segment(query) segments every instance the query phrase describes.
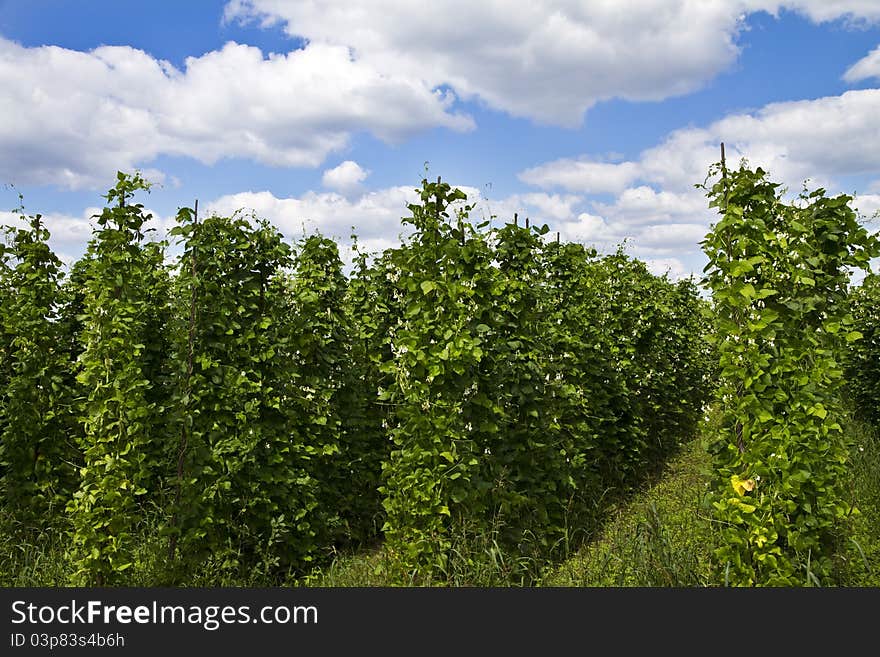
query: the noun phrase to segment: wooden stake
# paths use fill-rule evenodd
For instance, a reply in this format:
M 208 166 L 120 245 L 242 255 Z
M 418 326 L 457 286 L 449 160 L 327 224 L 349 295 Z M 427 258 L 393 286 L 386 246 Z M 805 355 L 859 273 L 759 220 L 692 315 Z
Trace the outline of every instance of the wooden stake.
M 723 142 L 720 143 L 722 181 L 724 192 L 724 213 L 726 214 L 729 201 L 728 194 L 729 194 L 727 176 L 725 146 Z M 735 432 L 737 449 L 741 454 L 745 452 L 746 448 L 743 437 L 743 426 L 741 422 L 737 421 L 734 428 Z M 744 393 L 742 386 L 738 385 L 736 391 L 736 395 L 738 399 L 742 397 Z M 727 252 L 729 261 L 732 257 L 730 241 L 728 240 Z M 737 324 L 741 323 L 737 316 Z
M 727 207 L 728 199 L 727 174 L 726 164 L 725 149 L 724 142 L 720 142 L 721 158 L 722 182 L 724 188 L 724 192 L 725 212 Z

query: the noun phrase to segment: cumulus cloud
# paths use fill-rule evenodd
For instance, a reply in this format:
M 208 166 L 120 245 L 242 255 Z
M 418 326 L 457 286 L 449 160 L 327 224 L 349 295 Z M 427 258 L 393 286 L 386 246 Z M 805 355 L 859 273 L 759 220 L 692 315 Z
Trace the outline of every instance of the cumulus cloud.
M 595 207 L 602 214 L 616 220 L 625 221 L 632 225 L 643 225 L 665 223 L 680 223 L 690 219 L 701 219 L 707 216 L 707 203 L 701 192 L 691 191 L 679 193 L 664 190 L 657 191 L 648 185 L 625 189 L 612 203 L 596 203 Z
M 667 252 L 672 253 L 682 250 L 682 245 L 690 245 L 691 249 L 703 239 L 708 231 L 707 225 L 700 223 L 669 223 L 649 226 L 638 234 L 639 244 L 642 248 L 650 249 L 657 253 Z
M 338 191 L 344 194 L 349 194 L 360 189 L 362 183 L 370 173 L 355 162 L 351 160 L 346 160 L 334 168 L 325 170 L 322 176 L 322 183 L 324 187 Z
M 50 236 L 48 243 L 50 247 L 63 263 L 69 266 L 83 255 L 97 225 L 94 218 L 101 213 L 102 209 L 98 207 L 87 207 L 78 215 L 56 212 L 41 214 L 42 225 L 49 230 Z M 153 212 L 146 207 L 143 212 L 151 217 L 143 226 L 146 241 L 164 239 L 167 232 L 174 224 L 174 219 Z M 0 225 L 13 227 L 28 228 L 27 219 L 17 212 L 0 211 Z M 29 217 L 32 213 L 25 207 L 25 217 Z
M 707 232 L 713 216 L 701 194 L 697 192 L 677 193 L 655 190 L 645 185 L 625 190 L 611 203 L 584 201 L 590 205 L 590 210 L 578 213 L 561 222 L 559 231 L 567 239 L 591 245 L 602 251 L 607 252 L 624 243 L 634 253 L 647 256 L 662 256 L 688 252 L 693 254 L 700 251 L 698 244 Z
M 843 79 L 848 82 L 853 83 L 868 79 L 875 78 L 880 79 L 880 45 L 866 56 L 851 66 L 844 74 Z
M 407 205 L 419 201 L 419 191 L 411 186 L 396 186 L 361 193 L 355 196 L 346 196 L 336 192 L 323 192 L 309 191 L 297 197 L 279 198 L 269 191 L 252 191 L 222 196 L 206 205 L 208 212 L 227 216 L 237 211 L 252 212 L 273 222 L 292 240 L 315 231 L 347 242 L 353 227 L 359 240 L 381 239 L 394 244 L 397 235 L 408 233 L 409 229 L 401 224 L 401 218 L 410 215 Z M 519 215 L 521 223 L 528 217 L 536 225 L 543 223 L 555 225 L 574 219 L 574 208 L 582 199 L 576 196 L 540 193 L 516 194 L 498 199 L 487 199 L 478 188 L 465 185 L 453 185 L 467 194 L 467 203 L 473 206 L 470 216 L 472 221 L 495 219 L 496 225 L 512 220 L 515 213 Z
M 499 200 L 493 201 L 477 195 L 473 196 L 472 202 L 476 204 L 476 210 L 484 214 L 489 210 L 498 217 L 499 221 L 511 221 L 516 213 L 523 222 L 528 217 L 534 224 L 543 223 L 551 223 L 570 219 L 574 213 L 574 207 L 582 201 L 582 197 L 575 195 L 548 194 L 541 192 L 537 193 L 514 194 Z
M 557 186 L 579 193 L 590 208 L 565 222 L 562 233 L 572 239 L 582 239 L 604 249 L 626 240 L 635 255 L 662 259 L 675 255 L 699 271 L 699 244 L 718 214 L 708 207 L 704 191 L 694 187 L 706 178 L 708 167 L 720 157 L 719 142 L 726 143 L 728 166 L 735 167 L 743 157 L 753 166 L 761 166 L 796 194 L 805 180 L 811 188 L 822 186 L 834 193 L 840 188 L 834 182 L 844 176 L 874 176 L 880 169 L 880 136 L 875 119 L 880 113 L 880 89 L 865 89 L 819 99 L 770 104 L 754 112 L 731 114 L 705 127 L 689 127 L 672 132 L 661 143 L 642 152 L 637 160 L 613 164 L 594 162 L 588 158 L 555 160 L 520 173 L 520 179 L 540 187 Z M 868 217 L 880 207 L 880 197 L 875 193 L 857 195 L 853 205 Z M 616 194 L 612 201 L 590 201 L 589 196 L 600 189 Z M 596 179 L 610 184 L 597 185 Z
M 631 0 L 579 3 L 563 0 L 536 3 L 443 1 L 422 5 L 385 0 L 352 0 L 330 3 L 271 0 L 233 0 L 224 9 L 227 20 L 255 20 L 265 26 L 279 24 L 306 45 L 289 53 L 265 55 L 257 48 L 234 43 L 187 60 L 181 69 L 129 46 L 109 46 L 83 52 L 52 46 L 26 48 L 0 37 L 0 146 L 7 155 L 0 164 L 0 179 L 23 184 L 52 184 L 69 187 L 103 186 L 116 169 L 147 166 L 159 155 L 186 156 L 210 164 L 224 158 L 247 158 L 267 165 L 316 167 L 348 145 L 353 134 L 363 130 L 392 143 L 429 128 L 472 130 L 475 122 L 455 109 L 456 99 L 476 99 L 489 107 L 541 122 L 577 126 L 589 108 L 603 99 L 657 100 L 690 92 L 729 67 L 738 55 L 737 37 L 749 12 L 794 10 L 815 21 L 880 19 L 880 4 L 872 0 Z M 537 168 L 527 175 L 535 185 L 615 192 L 636 182 L 631 165 L 583 161 L 577 167 Z M 848 71 L 851 80 L 872 74 L 876 51 Z
M 705 127 L 691 127 L 675 131 L 657 145 L 642 152 L 637 160 L 613 164 L 597 163 L 587 158 L 556 160 L 520 173 L 524 181 L 541 187 L 558 186 L 581 194 L 582 201 L 590 208 L 563 223 L 562 234 L 571 239 L 587 242 L 606 249 L 626 240 L 633 254 L 662 262 L 673 256 L 696 273 L 701 269 L 700 243 L 718 214 L 716 210 L 708 208 L 704 190 L 694 188 L 706 178 L 708 167 L 720 157 L 719 142 L 726 143 L 728 166 L 736 167 L 740 158 L 746 158 L 751 166 L 761 166 L 796 194 L 805 180 L 810 188 L 822 186 L 834 194 L 841 190 L 836 181 L 846 176 L 875 176 L 880 169 L 880 133 L 876 126 L 876 116 L 880 115 L 880 89 L 866 89 L 818 99 L 770 104 L 754 112 L 731 114 Z M 868 218 L 880 208 L 880 194 L 867 193 L 856 196 L 852 205 Z M 612 201 L 591 201 L 589 197 L 600 189 L 616 193 Z M 612 180 L 614 184 L 596 185 L 596 179 Z
M 350 46 L 362 60 L 384 71 L 392 70 L 429 86 L 448 85 L 464 98 L 478 98 L 491 107 L 519 116 L 560 125 L 578 125 L 589 108 L 604 99 L 658 100 L 691 92 L 731 65 L 740 52 L 736 41 L 749 13 L 764 10 L 775 14 L 784 9 L 795 11 L 816 22 L 833 20 L 866 21 L 880 19 L 880 4 L 872 0 L 626 0 L 594 2 L 559 0 L 525 4 L 517 1 L 473 2 L 450 0 L 428 3 L 401 3 L 394 0 L 351 0 L 329 3 L 288 0 L 234 0 L 225 6 L 226 20 L 255 21 L 265 26 L 281 24 L 290 35 L 314 42 Z
M 872 22 L 880 19 L 880 5 L 873 0 L 747 0 L 743 3 L 748 10 L 765 10 L 775 14 L 781 9 L 786 9 L 798 12 L 817 22 L 826 22 L 841 19 L 851 22 Z
M 424 4 L 380 0 L 315 3 L 275 0 L 238 0 L 227 5 L 227 18 L 258 21 L 266 24 L 283 23 L 288 33 L 313 42 L 351 46 L 360 58 L 382 70 L 395 70 L 413 80 L 422 80 L 430 86 L 449 85 L 463 98 L 479 98 L 494 108 L 539 121 L 564 125 L 579 125 L 585 111 L 599 100 L 615 97 L 637 100 L 655 100 L 692 91 L 735 61 L 738 51 L 734 42 L 741 13 L 738 3 L 698 0 L 633 0 L 581 3 L 559 0 L 537 3 L 447 1 Z
M 612 163 L 587 160 L 575 160 L 563 158 L 528 169 L 520 173 L 519 177 L 523 182 L 544 188 L 553 187 L 561 187 L 568 190 L 592 193 L 619 193 L 638 177 L 638 166 L 632 162 Z
M 866 218 L 870 219 L 874 218 L 875 214 L 880 215 L 880 194 L 864 194 L 855 196 L 852 205 L 858 212 Z
M 456 130 L 472 129 L 473 120 L 451 109 L 456 97 L 449 91 L 440 91 L 419 80 L 380 70 L 352 55 L 347 47 L 320 42 L 286 54 L 266 56 L 257 48 L 230 42 L 218 51 L 187 59 L 183 71 L 130 46 L 103 46 L 87 53 L 51 46 L 27 48 L 0 37 L 0 147 L 6 155 L 0 163 L 0 179 L 21 184 L 52 184 L 69 187 L 100 186 L 119 168 L 131 169 L 163 154 L 188 156 L 210 165 L 221 158 L 240 157 L 275 166 L 317 166 L 331 153 L 345 147 L 354 131 L 367 131 L 388 142 L 399 141 L 421 130 L 438 126 Z
M 240 210 L 255 212 L 257 216 L 271 220 L 288 238 L 295 239 L 316 231 L 330 237 L 347 240 L 354 226 L 359 239 L 391 239 L 401 231 L 401 217 L 408 215 L 407 204 L 418 200 L 418 194 L 412 186 L 397 186 L 369 192 L 353 199 L 347 198 L 339 193 L 310 191 L 298 197 L 280 198 L 268 191 L 245 192 L 223 196 L 207 204 L 208 212 L 226 216 Z
M 586 212 L 581 212 L 575 217 L 561 225 L 559 232 L 568 241 L 578 242 L 598 247 L 605 247 L 620 242 L 623 238 L 617 227 L 610 225 L 603 217 Z
M 670 278 L 674 280 L 687 277 L 691 274 L 680 259 L 674 258 L 647 258 L 645 262 L 649 270 L 654 274 L 658 276 L 666 275 Z
M 587 192 L 596 191 L 593 171 L 625 172 L 617 182 L 640 180 L 647 184 L 623 189 L 618 199 L 632 210 L 682 205 L 682 199 L 666 193 L 692 195 L 694 185 L 704 180 L 709 166 L 720 158 L 719 143 L 726 143 L 728 166 L 734 166 L 744 157 L 754 166 L 762 166 L 776 178 L 798 185 L 808 178 L 816 185 L 832 186 L 835 176 L 870 175 L 880 170 L 880 133 L 877 129 L 876 117 L 880 112 L 880 89 L 851 90 L 839 96 L 770 104 L 754 112 L 729 115 L 703 128 L 686 128 L 674 131 L 661 143 L 642 152 L 638 160 L 613 164 L 602 164 L 600 169 L 593 169 L 595 163 L 578 160 L 557 160 L 525 171 L 520 175 L 523 180 L 540 186 L 561 185 L 572 191 Z M 650 185 L 662 190 L 656 199 Z M 693 210 L 695 201 L 686 201 L 685 206 Z M 611 191 L 614 185 L 605 185 L 605 191 Z

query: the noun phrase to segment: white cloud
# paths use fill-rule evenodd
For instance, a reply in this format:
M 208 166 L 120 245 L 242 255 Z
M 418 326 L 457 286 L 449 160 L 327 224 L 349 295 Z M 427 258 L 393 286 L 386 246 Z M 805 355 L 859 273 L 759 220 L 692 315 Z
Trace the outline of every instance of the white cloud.
M 544 222 L 551 222 L 570 219 L 574 212 L 574 206 L 582 202 L 582 197 L 574 195 L 566 195 L 539 193 L 514 194 L 503 201 L 505 206 L 516 207 L 513 211 L 532 219 L 533 223 Z M 509 220 L 513 217 L 510 211 L 500 217 L 504 220 Z
M 218 50 L 187 59 L 182 69 L 128 46 L 106 46 L 86 53 L 53 46 L 26 48 L 0 37 L 0 147 L 7 156 L 0 163 L 0 179 L 21 184 L 103 187 L 116 170 L 147 166 L 159 155 L 186 156 L 210 164 L 224 158 L 246 158 L 274 166 L 320 166 L 330 154 L 344 150 L 354 133 L 364 131 L 393 143 L 427 128 L 473 129 L 473 120 L 455 110 L 456 98 L 474 99 L 511 114 L 560 125 L 578 125 L 589 108 L 603 99 L 657 100 L 692 91 L 730 66 L 739 54 L 736 39 L 749 11 L 795 9 L 814 21 L 880 19 L 880 4 L 874 0 L 606 0 L 584 3 L 559 0 L 528 4 L 513 1 L 471 2 L 448 0 L 427 5 L 384 0 L 353 0 L 330 3 L 271 0 L 234 0 L 225 7 L 226 20 L 257 20 L 264 26 L 283 24 L 288 32 L 306 38 L 303 49 L 266 56 L 257 48 L 231 43 Z M 616 193 L 637 181 L 632 165 L 579 161 L 568 166 L 538 167 L 523 174 L 540 186 Z M 877 50 L 847 72 L 852 78 L 868 74 Z
M 512 1 L 403 3 L 392 0 L 357 0 L 329 3 L 270 0 L 238 0 L 227 5 L 227 18 L 271 23 L 282 22 L 289 34 L 317 43 L 351 46 L 360 58 L 384 71 L 392 70 L 429 86 L 450 85 L 462 98 L 479 98 L 494 108 L 539 121 L 565 125 L 578 125 L 585 111 L 600 100 L 615 97 L 637 100 L 655 100 L 692 91 L 735 61 L 738 51 L 734 42 L 742 7 L 718 0 L 625 0 L 593 2 L 550 1 L 532 4 Z
M 593 212 L 582 212 L 561 223 L 559 230 L 566 239 L 586 243 L 606 252 L 625 242 L 641 254 L 653 256 L 700 252 L 699 243 L 707 233 L 712 216 L 699 194 L 681 195 L 665 192 L 657 192 L 647 187 L 627 189 L 613 204 L 593 203 Z
M 527 3 L 516 0 L 484 2 L 449 0 L 427 3 L 402 3 L 395 0 L 351 0 L 335 2 L 301 2 L 297 0 L 234 0 L 226 5 L 226 20 L 256 21 L 265 26 L 282 24 L 289 34 L 317 43 L 350 46 L 362 60 L 383 71 L 393 71 L 431 87 L 447 84 L 463 98 L 478 98 L 495 109 L 544 122 L 569 126 L 579 124 L 586 110 L 603 99 L 656 100 L 691 92 L 734 63 L 739 51 L 736 40 L 748 13 L 764 10 L 777 14 L 782 8 L 796 11 L 816 22 L 841 18 L 852 21 L 880 19 L 880 4 L 874 0 L 603 0 L 588 2 L 561 0 Z
M 822 186 L 833 190 L 836 176 L 873 175 L 880 169 L 880 133 L 876 126 L 876 117 L 880 112 L 880 89 L 865 89 L 817 99 L 770 104 L 754 113 L 729 115 L 705 128 L 688 128 L 673 132 L 663 143 L 642 153 L 638 163 L 643 179 L 665 189 L 682 192 L 705 179 L 709 165 L 720 158 L 719 143 L 725 142 L 729 167 L 736 167 L 741 158 L 746 158 L 753 167 L 762 166 L 776 180 L 787 184 L 796 192 L 806 179 L 812 187 Z
M 347 196 L 334 192 L 307 192 L 297 197 L 279 198 L 269 191 L 245 192 L 223 196 L 205 205 L 209 213 L 228 215 L 239 210 L 250 211 L 275 223 L 289 238 L 295 239 L 316 229 L 325 235 L 347 241 L 354 227 L 359 240 L 380 239 L 392 243 L 398 234 L 410 232 L 401 223 L 401 218 L 410 215 L 407 204 L 419 201 L 418 191 L 413 186 L 396 186 L 362 193 L 356 196 Z M 545 222 L 552 225 L 573 219 L 575 206 L 581 197 L 534 193 L 510 196 L 494 200 L 485 198 L 479 189 L 463 185 L 453 185 L 467 194 L 469 203 L 475 206 L 470 214 L 471 221 L 476 222 L 496 216 L 497 224 L 513 220 L 514 213 L 519 213 L 521 224 L 528 216 L 534 226 Z
M 454 95 L 436 90 L 421 81 L 378 69 L 354 57 L 346 46 L 317 43 L 284 55 L 264 56 L 259 49 L 230 42 L 218 51 L 187 58 L 184 71 L 127 46 L 101 47 L 87 53 L 51 46 L 26 48 L 0 37 L 0 147 L 6 155 L 0 163 L 0 179 L 19 184 L 53 184 L 70 187 L 102 186 L 118 168 L 131 169 L 163 154 L 189 156 L 209 165 L 222 158 L 241 157 L 276 166 L 318 166 L 330 153 L 344 148 L 353 132 L 365 130 L 388 142 L 398 141 L 421 130 L 439 126 L 461 131 L 474 127 L 471 118 L 453 112 Z
M 880 4 L 873 0 L 746 0 L 745 5 L 752 9 L 763 9 L 775 13 L 782 8 L 796 11 L 808 17 L 815 22 L 824 22 L 842 19 L 852 22 L 858 22 L 875 21 L 880 19 Z
M 53 252 L 67 265 L 71 265 L 84 254 L 88 243 L 91 239 L 94 231 L 98 225 L 94 218 L 103 211 L 98 207 L 87 207 L 78 215 L 55 212 L 40 215 L 42 224 L 50 233 L 48 243 Z M 165 238 L 168 230 L 174 225 L 174 218 L 163 216 L 144 207 L 144 214 L 151 217 L 143 226 L 146 240 L 151 241 Z M 28 225 L 19 213 L 0 211 L 0 225 L 24 228 Z M 25 207 L 25 215 L 29 217 L 32 213 Z
M 704 222 L 711 214 L 707 207 L 707 202 L 702 193 L 692 190 L 680 193 L 665 190 L 659 191 L 647 186 L 640 186 L 624 190 L 612 203 L 595 203 L 595 208 L 602 214 L 614 220 L 633 226 L 655 225 L 665 223 L 685 223 Z
M 664 252 L 671 253 L 678 252 L 689 247 L 691 251 L 705 237 L 709 230 L 707 225 L 700 223 L 668 223 L 648 226 L 637 235 L 639 247 L 650 249 L 657 253 Z
M 603 217 L 589 213 L 585 212 L 579 214 L 571 221 L 567 222 L 561 226 L 559 232 L 567 241 L 579 242 L 594 246 L 598 248 L 610 246 L 619 242 L 623 238 L 613 227 L 609 225 Z
M 208 212 L 227 216 L 238 210 L 254 211 L 258 217 L 269 219 L 290 239 L 296 239 L 317 230 L 326 236 L 347 241 L 354 227 L 359 239 L 390 239 L 402 231 L 401 217 L 408 215 L 407 204 L 418 200 L 418 194 L 412 186 L 398 186 L 370 192 L 353 199 L 334 192 L 319 192 L 310 191 L 298 197 L 278 198 L 268 191 L 246 192 L 223 196 L 206 205 Z
M 777 180 L 786 181 L 797 189 L 808 178 L 813 186 L 833 187 L 834 177 L 852 175 L 875 175 L 880 169 L 880 133 L 877 129 L 876 117 L 880 114 L 880 88 L 849 91 L 839 96 L 770 104 L 752 113 L 732 114 L 702 128 L 686 128 L 674 131 L 661 143 L 642 152 L 638 160 L 613 164 L 598 164 L 582 160 L 557 160 L 525 171 L 519 175 L 525 181 L 542 186 L 553 184 L 564 186 L 572 191 L 589 192 L 601 188 L 595 186 L 596 170 L 607 174 L 605 182 L 615 174 L 622 171 L 620 178 L 604 186 L 607 192 L 623 181 L 640 180 L 648 184 L 624 189 L 617 199 L 629 211 L 683 207 L 695 212 L 698 205 L 693 189 L 695 184 L 703 182 L 711 164 L 720 158 L 720 143 L 725 142 L 728 166 L 736 167 L 741 158 L 746 158 L 752 166 L 762 166 Z M 657 199 L 651 186 L 661 189 Z M 690 200 L 683 202 L 682 193 Z
M 521 172 L 518 177 L 524 182 L 544 188 L 551 187 L 561 187 L 568 190 L 599 194 L 609 192 L 619 193 L 637 178 L 639 172 L 636 164 L 632 162 L 611 163 L 563 158 Z
M 322 183 L 324 187 L 338 191 L 344 194 L 349 194 L 360 189 L 362 183 L 370 173 L 355 162 L 351 160 L 346 160 L 336 167 L 325 170 L 322 176 Z
M 855 196 L 851 205 L 862 215 L 866 218 L 870 219 L 874 217 L 875 213 L 880 212 L 880 194 L 865 194 Z
M 843 176 L 875 176 L 880 169 L 880 135 L 875 118 L 880 114 L 880 89 L 865 89 L 819 99 L 771 104 L 754 112 L 729 115 L 705 127 L 691 127 L 674 131 L 661 143 L 642 152 L 638 160 L 616 164 L 598 164 L 587 159 L 553 161 L 521 173 L 521 179 L 540 186 L 557 185 L 583 193 L 597 192 L 596 178 L 604 178 L 604 190 L 616 192 L 613 202 L 592 202 L 590 210 L 565 223 L 562 233 L 571 239 L 585 240 L 607 249 L 626 239 L 633 252 L 641 256 L 661 259 L 674 255 L 699 271 L 700 243 L 718 213 L 709 207 L 704 192 L 693 187 L 705 179 L 709 166 L 720 158 L 719 142 L 726 142 L 728 167 L 736 167 L 741 157 L 746 157 L 752 167 L 763 166 L 773 180 L 786 184 L 795 195 L 807 179 L 809 188 L 824 187 L 832 194 L 840 190 L 834 181 Z M 868 216 L 880 207 L 880 196 L 871 193 L 858 196 L 853 205 Z
M 647 258 L 645 262 L 649 270 L 656 275 L 661 276 L 666 274 L 673 280 L 684 278 L 692 274 L 678 258 Z
M 852 83 L 872 78 L 880 78 L 880 45 L 866 56 L 851 66 L 844 74 L 843 79 L 848 82 Z

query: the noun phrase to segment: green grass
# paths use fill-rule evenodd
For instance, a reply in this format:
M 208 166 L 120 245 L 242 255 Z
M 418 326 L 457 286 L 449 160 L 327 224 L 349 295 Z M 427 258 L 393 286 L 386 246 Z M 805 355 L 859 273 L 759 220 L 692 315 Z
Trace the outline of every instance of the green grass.
M 853 487 L 852 496 L 858 511 L 852 518 L 852 534 L 844 540 L 840 550 L 838 567 L 840 584 L 847 586 L 880 586 L 880 436 L 865 423 L 851 419 L 845 427 L 854 443 L 852 458 Z
M 713 570 L 711 555 L 717 545 L 709 508 L 704 503 L 712 461 L 705 449 L 705 438 L 718 428 L 713 418 L 703 425 L 702 436 L 687 444 L 678 456 L 670 461 L 657 482 L 611 515 L 600 535 L 576 556 L 549 570 L 541 582 L 544 586 L 668 586 L 687 587 L 724 585 L 724 574 Z M 832 581 L 825 585 L 873 587 L 880 586 L 880 442 L 875 431 L 861 421 L 848 419 L 846 429 L 853 443 L 851 462 L 852 481 L 851 494 L 854 507 L 849 534 L 842 538 L 836 557 L 836 566 Z M 805 573 L 805 584 L 813 584 L 809 573 Z
M 703 586 L 712 583 L 710 556 L 715 545 L 709 511 L 702 506 L 707 489 L 709 458 L 700 439 L 695 439 L 684 446 L 682 450 L 667 466 L 654 484 L 612 512 L 599 535 L 574 556 L 548 571 L 540 582 L 545 586 Z
M 209 561 L 173 583 L 183 586 L 288 586 L 367 587 L 398 585 L 438 586 L 691 587 L 723 585 L 723 573 L 713 572 L 711 556 L 717 542 L 710 510 L 705 504 L 711 461 L 705 449 L 705 439 L 718 429 L 713 417 L 702 426 L 700 436 L 683 445 L 663 469 L 651 475 L 637 490 L 607 497 L 594 525 L 577 533 L 581 540 L 558 546 L 557 552 L 569 557 L 550 565 L 536 555 L 509 555 L 499 545 L 494 532 L 476 535 L 462 529 L 457 533 L 446 571 L 433 581 L 393 582 L 386 573 L 386 555 L 381 545 L 342 553 L 304 576 L 270 576 L 271 564 L 245 571 L 224 569 Z M 880 442 L 876 432 L 857 420 L 848 420 L 846 427 L 854 445 L 851 463 L 853 505 L 859 510 L 852 515 L 850 531 L 840 542 L 832 585 L 880 587 Z M 8 515 L 0 515 L 0 586 L 66 586 L 74 568 L 67 555 L 66 529 L 63 517 L 43 528 L 24 527 Z M 171 584 L 165 565 L 167 542 L 157 534 L 158 515 L 148 515 L 137 529 L 137 558 L 127 585 L 154 586 Z

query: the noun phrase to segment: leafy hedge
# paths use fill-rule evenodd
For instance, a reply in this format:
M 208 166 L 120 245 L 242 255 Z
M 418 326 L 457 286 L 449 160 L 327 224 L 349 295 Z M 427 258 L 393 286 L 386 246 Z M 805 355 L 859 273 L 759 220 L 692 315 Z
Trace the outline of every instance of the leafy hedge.
M 79 566 L 77 577 L 84 583 L 101 585 L 122 582 L 122 572 L 132 566 L 133 527 L 139 514 L 138 501 L 149 494 L 155 470 L 166 452 L 162 438 L 164 392 L 154 358 L 157 351 L 146 346 L 163 333 L 162 320 L 168 280 L 160 244 L 144 241 L 144 225 L 149 218 L 142 205 L 129 202 L 134 193 L 146 187 L 143 179 L 119 174 L 118 185 L 105 196 L 111 204 L 97 218 L 98 227 L 89 248 L 84 288 L 84 322 L 80 338 L 83 348 L 77 363 L 77 377 L 86 395 L 81 409 L 83 466 L 80 471 L 79 486 L 67 504 L 73 524 L 72 551 Z
M 724 432 L 713 447 L 715 466 L 713 505 L 724 545 L 715 556 L 727 583 L 738 585 L 798 585 L 826 582 L 833 569 L 831 558 L 852 508 L 847 492 L 849 447 L 839 419 L 845 343 L 860 339 L 848 307 L 848 287 L 851 268 L 866 268 L 870 259 L 880 254 L 877 241 L 859 225 L 848 196 L 826 197 L 824 189 L 803 193 L 796 203 L 786 203 L 779 188 L 762 169 L 750 170 L 744 164 L 738 171 L 713 170 L 722 174 L 707 193 L 722 215 L 703 244 L 709 260 L 706 280 L 713 293 L 721 381 L 718 389 Z
M 442 182 L 423 181 L 420 200 L 409 206 L 412 237 L 371 259 L 361 252 L 347 277 L 335 242 L 315 234 L 289 246 L 269 223 L 241 215 L 199 219 L 196 209 L 182 208 L 171 232 L 180 256 L 167 265 L 166 242 L 146 240 L 147 212 L 133 197 L 149 187 L 139 176 L 118 175 L 87 252 L 63 281 L 60 264 L 46 244 L 48 233 L 36 217 L 27 229 L 14 229 L 0 259 L 0 294 L 3 300 L 0 424 L 0 475 L 5 509 L 15 509 L 26 497 L 38 518 L 66 505 L 71 527 L 70 555 L 77 565 L 76 583 L 123 584 L 135 558 L 137 523 L 148 514 L 160 519 L 168 554 L 156 555 L 165 583 L 183 582 L 194 569 L 206 566 L 218 574 L 263 569 L 268 576 L 303 572 L 341 548 L 384 538 L 401 581 L 428 580 L 447 571 L 457 532 L 491 533 L 514 554 L 553 556 L 590 517 L 608 490 L 630 487 L 693 431 L 710 387 L 702 308 L 693 282 L 672 283 L 621 252 L 604 258 L 579 245 L 549 239 L 547 226 L 472 224 L 463 193 Z
M 461 525 L 474 532 L 497 531 L 508 548 L 546 556 L 568 539 L 610 486 L 624 486 L 656 464 L 693 430 L 709 388 L 701 306 L 694 284 L 674 284 L 650 274 L 644 265 L 621 254 L 601 259 L 583 247 L 543 241 L 548 227 L 522 227 L 515 223 L 487 231 L 468 222 L 470 206 L 459 207 L 453 219 L 448 206 L 465 196 L 445 183 L 423 181 L 421 203 L 410 206 L 415 231 L 407 245 L 387 253 L 383 266 L 394 274 L 393 307 L 398 314 L 389 320 L 383 369 L 389 376 L 382 398 L 391 404 L 390 423 L 394 448 L 385 467 L 386 540 L 397 557 L 400 577 L 410 580 L 446 571 L 453 535 Z
M 20 211 L 19 216 L 29 224 L 27 228 L 7 227 L 9 245 L 0 249 L 0 265 L 3 271 L 0 295 L 0 385 L 5 393 L 0 404 L 0 486 L 3 498 L 16 513 L 33 521 L 63 508 L 76 486 L 77 480 L 76 465 L 78 461 L 76 385 L 70 372 L 69 354 L 63 348 L 70 338 L 69 326 L 60 320 L 62 305 L 62 264 L 45 243 L 49 235 L 39 215 L 28 218 Z

